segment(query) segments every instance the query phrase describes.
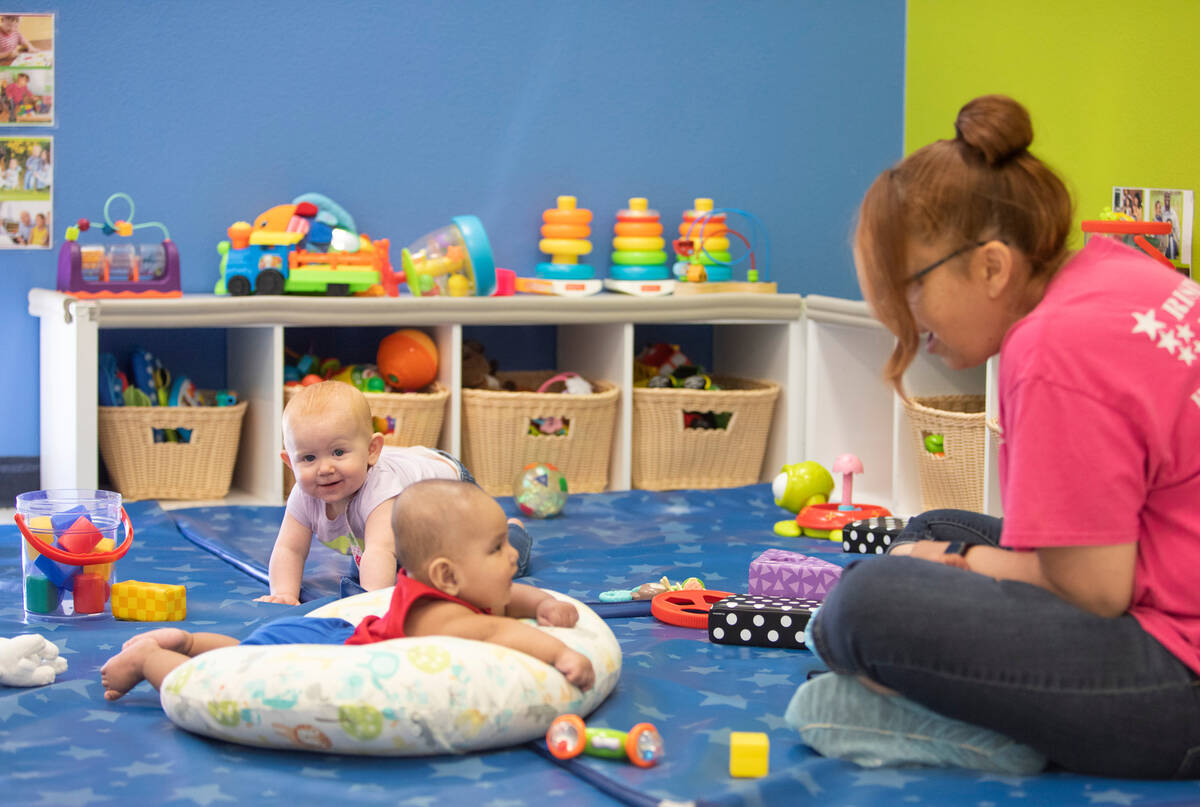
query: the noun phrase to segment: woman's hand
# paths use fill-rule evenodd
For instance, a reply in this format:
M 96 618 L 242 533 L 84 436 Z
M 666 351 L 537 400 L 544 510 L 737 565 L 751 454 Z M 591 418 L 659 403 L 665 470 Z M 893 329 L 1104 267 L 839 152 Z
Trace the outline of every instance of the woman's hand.
M 950 542 L 940 541 L 924 540 L 897 545 L 889 554 L 896 556 L 908 556 L 966 570 L 970 570 L 965 555 L 953 553 L 947 555 L 946 550 Z

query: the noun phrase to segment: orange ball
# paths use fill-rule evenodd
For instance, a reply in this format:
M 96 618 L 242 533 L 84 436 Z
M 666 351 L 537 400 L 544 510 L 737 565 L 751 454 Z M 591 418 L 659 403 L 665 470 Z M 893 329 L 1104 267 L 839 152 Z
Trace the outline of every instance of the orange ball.
M 390 334 L 381 341 L 378 350 L 376 363 L 384 380 L 391 388 L 403 391 L 419 390 L 427 386 L 436 378 L 438 365 L 438 353 L 433 340 L 424 332 L 413 329 L 403 329 Z

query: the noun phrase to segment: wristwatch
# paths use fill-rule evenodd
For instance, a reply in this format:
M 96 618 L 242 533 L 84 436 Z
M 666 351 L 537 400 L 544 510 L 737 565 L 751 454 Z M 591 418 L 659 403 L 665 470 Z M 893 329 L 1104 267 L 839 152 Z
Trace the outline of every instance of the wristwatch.
M 962 541 L 952 541 L 947 544 L 943 554 L 956 554 L 965 557 L 966 553 L 973 545 Z

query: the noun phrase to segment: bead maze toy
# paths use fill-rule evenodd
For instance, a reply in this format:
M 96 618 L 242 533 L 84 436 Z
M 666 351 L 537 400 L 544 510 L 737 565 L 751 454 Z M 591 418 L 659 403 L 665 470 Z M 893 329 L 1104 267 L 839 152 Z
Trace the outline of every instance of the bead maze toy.
M 492 295 L 497 290 L 497 274 L 489 241 L 480 220 L 476 216 L 465 215 L 453 217 L 450 224 L 423 236 L 401 252 L 401 262 L 409 290 L 415 296 L 434 296 L 445 295 L 459 297 Z
M 649 209 L 647 198 L 635 197 L 628 200 L 628 208 L 618 211 L 615 224 L 609 276 L 603 284 L 607 290 L 640 296 L 658 296 L 672 294 L 676 284 L 667 265 L 663 228 L 658 211 Z
M 81 298 L 116 298 L 133 297 L 164 298 L 181 297 L 179 253 L 165 226 L 158 221 L 134 224 L 135 205 L 129 194 L 119 192 L 111 195 L 103 206 L 103 222 L 95 222 L 82 218 L 68 228 L 58 258 L 56 290 Z M 155 226 L 162 232 L 163 240 L 158 243 L 141 243 L 79 244 L 79 235 L 94 228 L 106 235 L 130 239 L 136 230 Z M 129 210 L 126 218 L 113 220 L 110 209 L 117 200 L 128 202 Z
M 569 296 L 585 296 L 597 293 L 603 289 L 603 282 L 595 277 L 595 270 L 591 265 L 580 263 L 579 257 L 591 253 L 592 245 L 588 238 L 591 232 L 592 211 L 577 207 L 576 196 L 557 196 L 556 207 L 544 211 L 539 250 L 549 255 L 551 260 L 537 264 L 534 278 L 515 277 L 516 291 L 520 292 Z
M 587 727 L 580 716 L 573 714 L 564 714 L 554 719 L 546 734 L 547 749 L 556 759 L 565 760 L 584 754 L 612 759 L 627 759 L 638 767 L 647 768 L 657 764 L 664 755 L 664 745 L 661 735 L 653 724 L 643 722 L 637 724 L 627 732 L 609 728 Z
M 711 198 L 695 198 L 692 209 L 685 211 L 678 229 L 679 237 L 672 242 L 677 259 L 672 269 L 674 275 L 681 281 L 675 288 L 674 294 L 692 294 L 722 292 L 776 293 L 778 284 L 767 280 L 769 261 L 769 246 L 765 231 L 758 219 L 747 211 L 730 208 L 714 208 Z M 728 226 L 728 214 L 740 215 L 749 225 L 750 237 Z M 746 253 L 735 261 L 730 250 L 730 236 L 736 237 L 745 247 Z M 746 261 L 750 262 L 745 281 L 733 280 L 733 268 Z
M 213 293 L 240 296 L 252 294 L 323 294 L 331 296 L 353 294 L 397 296 L 402 278 L 391 268 L 388 239 L 374 240 L 356 230 L 353 219 L 340 205 L 319 194 L 304 194 L 289 204 L 275 206 L 260 214 L 253 223 L 238 221 L 227 229 L 229 240 L 219 242 L 220 276 Z

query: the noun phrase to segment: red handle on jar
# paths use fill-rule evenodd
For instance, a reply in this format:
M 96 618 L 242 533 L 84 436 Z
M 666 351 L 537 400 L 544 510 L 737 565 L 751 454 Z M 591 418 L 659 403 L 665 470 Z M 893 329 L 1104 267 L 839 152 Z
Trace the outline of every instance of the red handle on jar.
M 22 534 L 32 547 L 41 554 L 61 563 L 73 566 L 86 566 L 102 564 L 116 561 L 123 557 L 131 547 L 134 533 L 131 522 L 123 506 L 121 508 L 121 519 L 126 531 L 125 539 L 119 546 L 109 552 L 81 554 L 68 552 L 47 542 L 31 533 L 25 523 L 23 516 L 19 513 L 14 515 L 14 520 Z

